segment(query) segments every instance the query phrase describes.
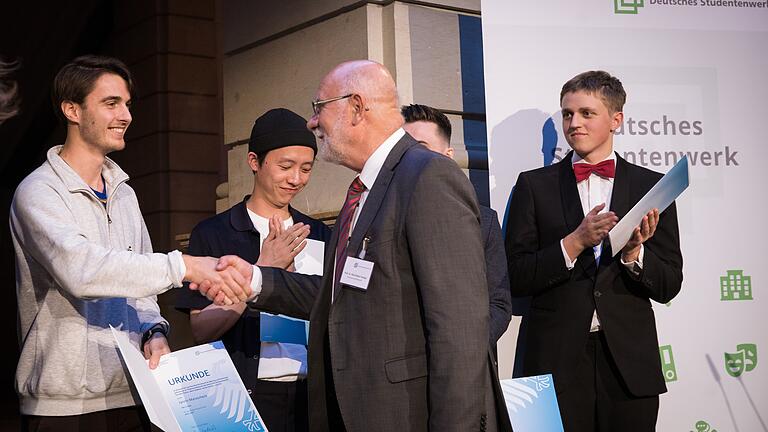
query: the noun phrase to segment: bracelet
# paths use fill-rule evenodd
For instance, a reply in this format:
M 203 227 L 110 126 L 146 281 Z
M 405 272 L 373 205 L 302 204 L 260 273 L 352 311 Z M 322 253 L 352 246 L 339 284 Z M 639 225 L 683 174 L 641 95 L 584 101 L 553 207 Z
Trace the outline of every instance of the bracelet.
M 143 350 L 144 345 L 149 341 L 154 334 L 159 333 L 163 334 L 167 338 L 169 332 L 167 324 L 163 323 L 158 323 L 142 334 L 141 346 Z

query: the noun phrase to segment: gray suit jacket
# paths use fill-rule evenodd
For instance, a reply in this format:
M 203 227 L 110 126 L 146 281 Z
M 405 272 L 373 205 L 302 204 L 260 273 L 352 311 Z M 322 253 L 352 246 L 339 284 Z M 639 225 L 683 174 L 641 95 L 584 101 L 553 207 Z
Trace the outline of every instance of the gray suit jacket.
M 337 232 L 328 244 L 323 278 L 295 274 L 276 269 L 263 268 L 263 288 L 257 302 L 259 308 L 310 319 L 309 362 L 308 378 L 310 431 L 328 431 L 327 397 L 332 384 L 347 431 L 462 431 L 496 430 L 495 408 L 488 401 L 493 400 L 488 358 L 488 297 L 478 206 L 472 186 L 453 161 L 428 150 L 407 135 L 393 148 L 368 195 L 352 234 L 348 250 L 348 256 L 359 256 L 365 238 L 369 239 L 365 259 L 375 264 L 367 291 L 343 285 L 332 305 L 330 299 Z

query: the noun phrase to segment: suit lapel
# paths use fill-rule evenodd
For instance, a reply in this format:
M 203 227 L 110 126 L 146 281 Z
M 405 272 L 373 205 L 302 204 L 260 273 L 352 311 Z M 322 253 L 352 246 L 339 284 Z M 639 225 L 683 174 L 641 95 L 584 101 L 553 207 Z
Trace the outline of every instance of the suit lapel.
M 559 174 L 561 201 L 569 233 L 573 232 L 580 224 L 584 217 L 575 177 L 572 167 L 572 158 L 573 152 L 571 151 L 566 156 L 560 164 L 560 176 Z
M 609 210 L 614 212 L 620 220 L 629 211 L 630 207 L 629 199 L 630 183 L 628 176 L 628 163 L 623 159 L 616 155 L 616 170 L 613 187 L 610 206 Z
M 570 151 L 560 164 L 560 171 L 559 175 L 561 202 L 569 234 L 574 231 L 581 223 L 585 216 L 582 207 L 572 166 L 572 159 L 573 151 Z M 591 248 L 586 248 L 578 257 L 577 263 L 582 269 L 586 275 L 593 279 L 595 274 L 595 263 L 594 254 Z
M 630 185 L 630 181 L 628 173 L 628 163 L 616 153 L 616 169 L 611 196 L 611 200 L 609 210 L 615 213 L 620 221 L 630 209 L 629 197 Z M 603 243 L 600 261 L 600 268 L 610 265 L 613 261 L 613 251 L 608 236 Z
M 353 230 L 347 250 L 347 256 L 359 256 L 363 240 L 380 208 L 384 200 L 388 188 L 394 174 L 394 169 L 407 150 L 412 146 L 418 144 L 410 135 L 406 134 L 392 149 L 386 159 L 373 185 L 366 198 L 359 216 Z M 344 290 L 339 289 L 334 303 L 343 296 Z M 337 238 L 338 233 L 334 233 L 334 238 Z
M 384 163 L 364 203 L 362 210 L 354 227 L 348 248 L 350 256 L 356 256 L 359 254 L 363 240 L 380 208 L 394 174 L 394 169 L 406 151 L 413 145 L 417 144 L 407 133 L 393 148 Z

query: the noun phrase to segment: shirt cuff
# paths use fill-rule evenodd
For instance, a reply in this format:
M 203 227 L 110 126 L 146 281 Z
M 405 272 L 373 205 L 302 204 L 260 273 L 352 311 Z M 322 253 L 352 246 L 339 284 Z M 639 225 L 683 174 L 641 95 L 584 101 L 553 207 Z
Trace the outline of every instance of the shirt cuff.
M 571 260 L 564 246 L 564 239 L 561 239 L 560 244 L 564 259 L 566 266 L 568 270 L 572 270 L 575 266 L 576 261 L 578 258 L 571 261 Z
M 626 262 L 623 260 L 623 256 L 620 258 L 621 264 L 625 266 L 628 271 L 632 274 L 636 276 L 642 271 L 643 267 L 644 249 L 644 245 L 640 244 L 640 249 L 637 260 L 630 262 Z
M 167 254 L 169 259 L 171 268 L 171 273 L 170 275 L 172 284 L 176 288 L 183 286 L 183 280 L 186 274 L 186 268 L 181 251 L 175 250 Z
M 247 300 L 247 302 L 251 302 L 256 301 L 258 297 L 262 290 L 262 274 L 259 267 L 253 264 L 253 269 L 251 282 L 250 287 L 251 285 L 252 292 L 251 296 Z

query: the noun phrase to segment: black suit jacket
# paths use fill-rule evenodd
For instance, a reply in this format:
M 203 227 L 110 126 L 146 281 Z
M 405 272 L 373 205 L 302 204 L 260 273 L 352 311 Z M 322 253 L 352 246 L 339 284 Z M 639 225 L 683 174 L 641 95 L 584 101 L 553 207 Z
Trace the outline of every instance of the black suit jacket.
M 331 305 L 331 290 L 337 231 L 326 252 L 325 278 L 310 277 L 267 268 L 262 269 L 263 285 L 256 305 L 289 315 L 310 317 L 309 366 L 308 381 L 311 431 L 328 431 L 326 396 L 332 381 L 343 421 L 349 431 L 458 431 L 497 430 L 493 405 L 487 403 L 491 391 L 488 349 L 488 295 L 478 205 L 471 184 L 452 160 L 428 150 L 406 134 L 392 149 L 367 197 L 351 236 L 347 255 L 358 257 L 365 237 L 370 238 L 365 258 L 375 264 L 367 291 L 343 285 Z
M 558 392 L 566 391 L 575 374 L 576 362 L 585 346 L 593 312 L 596 308 L 609 349 L 630 392 L 636 396 L 657 395 L 666 391 L 661 369 L 654 314 L 649 300 L 665 304 L 679 293 L 682 281 L 682 265 L 675 203 L 662 213 L 654 236 L 644 244 L 643 268 L 638 277 L 632 275 L 620 262 L 621 254 L 614 257 L 608 239 L 604 242 L 598 269 L 591 247 L 586 249 L 578 257 L 574 270 L 568 271 L 559 241 L 577 228 L 584 217 L 572 168 L 571 151 L 562 161 L 556 164 L 520 174 L 510 204 L 506 240 L 512 296 L 532 296 L 525 358 L 523 362 L 523 375 L 553 373 Z M 618 156 L 610 209 L 621 219 L 660 178 L 660 174 L 629 163 Z

